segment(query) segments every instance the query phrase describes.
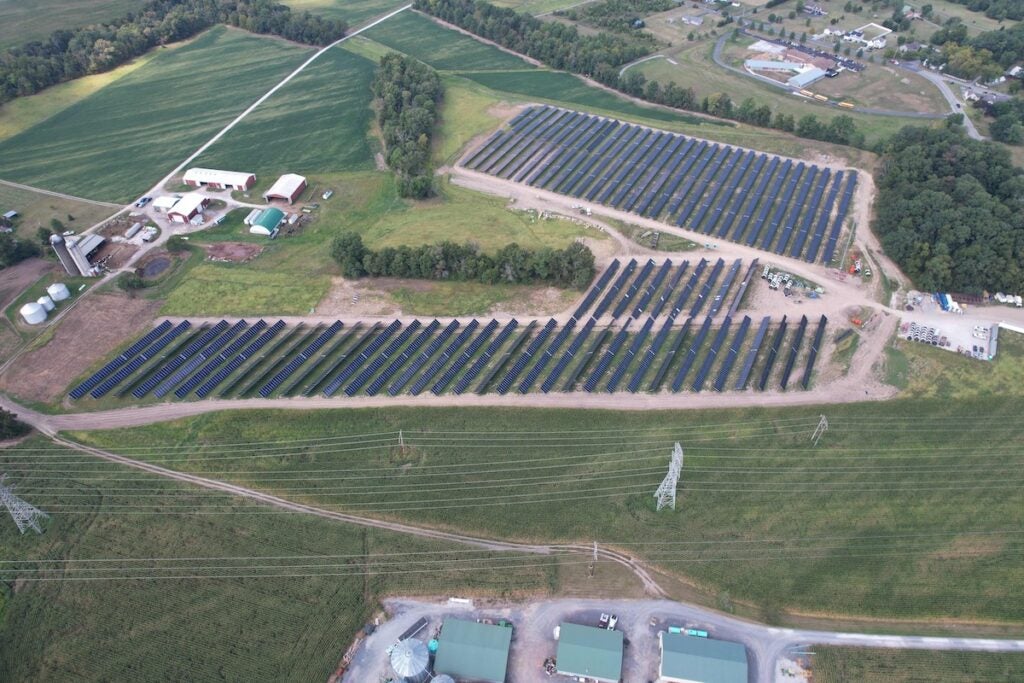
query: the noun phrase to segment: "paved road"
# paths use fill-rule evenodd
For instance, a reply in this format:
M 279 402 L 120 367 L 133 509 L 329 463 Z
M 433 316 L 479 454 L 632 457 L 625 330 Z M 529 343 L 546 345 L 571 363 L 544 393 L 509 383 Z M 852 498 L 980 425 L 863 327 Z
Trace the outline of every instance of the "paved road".
M 942 76 L 925 68 L 924 69 L 904 64 L 902 68 L 917 74 L 936 85 L 949 104 L 952 113 L 962 113 L 964 118 L 964 126 L 968 136 L 976 140 L 985 140 L 969 117 L 966 108 L 961 100 L 957 98 L 946 79 Z
M 795 651 L 819 644 L 886 648 L 1024 653 L 1024 640 L 894 636 L 777 628 L 744 620 L 706 608 L 665 600 L 615 600 L 563 599 L 477 608 L 468 605 L 395 598 L 385 601 L 386 610 L 393 616 L 360 646 L 343 681 L 376 680 L 386 666 L 386 651 L 409 626 L 423 616 L 431 621 L 430 632 L 443 617 L 510 619 L 516 626 L 509 668 L 509 683 L 536 682 L 543 658 L 554 653 L 553 628 L 562 622 L 594 623 L 601 612 L 615 613 L 619 618 L 618 626 L 630 643 L 625 652 L 624 679 L 628 681 L 654 680 L 658 659 L 657 633 L 669 625 L 688 626 L 707 630 L 712 638 L 742 643 L 747 648 L 750 683 L 767 683 L 775 680 L 780 661 Z

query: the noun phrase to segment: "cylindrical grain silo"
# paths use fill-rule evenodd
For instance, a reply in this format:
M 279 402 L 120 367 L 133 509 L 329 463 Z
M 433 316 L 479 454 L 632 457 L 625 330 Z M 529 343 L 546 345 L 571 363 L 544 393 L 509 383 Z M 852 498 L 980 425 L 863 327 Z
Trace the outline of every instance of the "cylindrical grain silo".
M 426 644 L 419 640 L 410 638 L 397 643 L 394 647 L 391 654 L 391 665 L 396 674 L 408 683 L 423 683 L 429 678 L 429 654 Z
M 55 305 L 53 301 L 48 295 L 44 295 L 39 298 L 36 303 L 43 307 L 47 312 L 54 311 Z
M 39 324 L 45 321 L 47 316 L 47 311 L 39 304 L 34 302 L 30 302 L 21 307 L 20 313 L 25 322 L 31 325 Z
M 62 301 L 67 299 L 71 296 L 68 287 L 63 283 L 53 283 L 47 287 L 47 293 L 54 302 Z

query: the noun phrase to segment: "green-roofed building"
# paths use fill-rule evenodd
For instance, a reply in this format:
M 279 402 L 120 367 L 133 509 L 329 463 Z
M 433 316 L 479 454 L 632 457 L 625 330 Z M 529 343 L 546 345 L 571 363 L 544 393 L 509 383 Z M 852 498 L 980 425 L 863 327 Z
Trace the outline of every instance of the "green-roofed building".
M 434 667 L 435 673 L 448 675 L 461 681 L 504 683 L 505 679 L 512 633 L 512 627 L 490 625 L 459 619 L 445 619 L 442 625 Z
M 556 669 L 559 674 L 587 678 L 609 683 L 618 683 L 621 678 L 623 651 L 623 635 L 621 631 L 604 629 L 568 623 L 562 623 L 559 628 L 559 639 L 556 655 Z
M 662 632 L 660 636 L 661 652 L 661 662 L 659 683 L 748 683 L 748 667 L 745 647 L 740 643 Z
M 284 214 L 280 209 L 274 208 L 269 208 L 264 210 L 256 216 L 250 225 L 250 233 L 271 236 L 275 231 L 284 219 Z

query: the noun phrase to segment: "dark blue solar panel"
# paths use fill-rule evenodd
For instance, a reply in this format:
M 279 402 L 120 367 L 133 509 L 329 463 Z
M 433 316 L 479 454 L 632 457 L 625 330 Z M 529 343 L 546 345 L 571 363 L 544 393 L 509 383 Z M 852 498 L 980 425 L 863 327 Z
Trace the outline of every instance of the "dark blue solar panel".
M 805 255 L 805 260 L 811 264 L 816 260 L 833 207 L 840 191 L 843 177 L 843 171 L 839 171 L 835 174 L 833 182 L 824 205 L 821 211 L 815 228 L 813 237 Z
M 607 385 L 607 392 L 614 393 L 617 389 L 619 384 L 623 378 L 630 365 L 639 352 L 647 338 L 654 323 L 654 319 L 649 317 L 639 332 L 635 337 L 629 348 L 621 361 L 614 371 Z
M 699 200 L 699 204 L 695 204 L 696 210 L 692 215 L 687 215 L 679 221 L 680 225 L 684 222 L 694 231 L 699 231 L 702 222 L 728 180 L 733 175 L 736 168 L 742 161 L 744 154 L 742 149 L 734 149 L 730 155 L 709 181 L 705 194 Z
M 262 397 L 266 398 L 342 329 L 343 325 L 340 321 L 335 321 L 328 329 L 323 332 L 294 358 L 273 376 L 264 386 L 260 388 L 259 393 Z
M 724 302 L 727 294 L 738 272 L 742 262 L 742 259 L 736 259 L 727 274 L 714 299 L 712 300 L 708 315 L 713 316 L 717 314 Z
M 782 232 L 775 247 L 775 252 L 781 254 L 786 251 L 801 212 L 807 207 L 807 197 L 817 177 L 819 170 L 817 166 L 811 166 L 805 174 L 796 198 L 782 224 Z
M 808 322 L 805 314 L 801 319 L 791 344 L 790 352 L 782 374 L 780 385 L 784 391 L 787 387 L 790 375 L 795 364 Z
M 745 241 L 748 246 L 752 246 L 756 241 L 761 233 L 765 222 L 783 184 L 793 173 L 793 160 L 787 160 L 782 163 L 777 172 L 771 188 L 761 201 L 760 208 L 751 228 L 747 234 Z
M 681 136 L 673 135 L 663 144 L 655 160 L 644 168 L 641 176 L 633 183 L 633 187 L 625 198 L 621 208 L 627 211 L 633 211 L 639 202 L 646 197 L 651 198 L 642 203 L 647 204 L 653 198 L 656 191 L 664 182 L 666 167 L 670 165 L 674 166 L 677 161 L 674 155 L 683 145 L 686 139 Z
M 847 183 L 843 193 L 835 220 L 822 259 L 824 263 L 830 263 L 833 257 L 838 239 L 842 231 L 843 223 L 851 202 L 855 188 L 857 177 L 857 171 L 851 171 L 848 177 Z
M 750 195 L 750 191 L 755 181 L 762 177 L 761 172 L 767 162 L 767 157 L 762 154 L 755 157 L 752 167 L 746 175 L 738 191 L 728 192 L 729 199 L 723 208 L 723 214 L 718 222 L 717 237 L 722 238 L 728 238 L 730 232 L 735 224 L 739 211 Z
M 238 322 L 214 340 L 154 389 L 154 396 L 162 398 L 200 366 L 215 355 L 247 327 L 248 323 L 243 320 Z
M 514 382 L 525 368 L 528 363 L 539 351 L 557 325 L 557 322 L 553 319 L 549 319 L 545 326 L 535 338 L 530 343 L 524 353 L 519 356 L 501 381 L 498 386 L 498 393 L 503 394 L 508 392 Z
M 492 319 L 482 331 L 456 359 L 437 382 L 431 387 L 431 393 L 438 395 L 443 392 L 455 377 L 490 337 L 500 324 Z
M 780 163 L 780 158 L 772 157 L 767 167 L 761 175 L 755 190 L 747 196 L 745 201 L 738 213 L 738 218 L 735 222 L 735 227 L 731 237 L 732 241 L 740 242 L 742 238 L 756 221 L 753 217 L 755 210 L 760 202 L 762 209 L 766 212 L 765 206 L 769 206 L 772 200 L 771 196 L 765 194 L 765 190 Z M 749 240 L 748 245 L 753 243 Z
M 568 365 L 578 352 L 585 340 L 592 330 L 596 323 L 596 319 L 591 317 L 574 339 L 542 384 L 541 388 L 544 393 L 548 393 L 557 381 Z
M 731 318 L 726 317 L 723 322 L 711 344 L 711 346 L 691 386 L 692 390 L 696 392 L 701 391 L 712 366 L 717 358 L 719 351 L 722 347 L 728 335 L 728 332 L 731 326 Z
M 267 327 L 267 323 L 261 319 L 251 326 L 240 336 L 218 354 L 174 392 L 178 398 L 184 398 L 196 387 L 205 380 L 223 363 L 229 359 Z
M 666 357 L 659 368 L 654 377 L 649 388 L 652 391 L 659 391 L 664 380 L 671 366 L 674 362 L 690 329 L 692 322 L 692 318 L 688 318 L 680 328 L 678 333 L 668 349 Z
M 714 209 L 707 218 L 706 224 L 699 228 L 706 234 L 714 234 L 715 229 L 721 220 L 727 213 L 727 208 L 737 199 L 735 190 L 741 181 L 748 176 L 749 170 L 755 159 L 754 151 L 748 151 L 741 159 L 736 170 L 730 177 L 724 187 L 720 185 L 712 201 L 708 201 L 707 208 L 702 210 L 706 213 L 714 203 Z M 695 220 L 693 226 L 700 226 L 700 221 Z M 752 179 L 756 173 L 751 173 L 748 177 Z
M 783 316 L 782 320 L 771 341 L 765 364 L 758 385 L 758 389 L 763 391 L 767 383 L 787 328 L 787 316 Z
M 731 341 L 726 357 L 719 371 L 713 386 L 716 391 L 723 391 L 726 381 L 731 370 L 734 365 L 747 334 L 751 323 L 751 318 L 745 315 L 737 332 Z
M 807 175 L 807 165 L 801 162 L 797 165 L 796 169 L 787 182 L 779 202 L 773 214 L 767 229 L 764 234 L 761 241 L 761 249 L 770 249 L 774 241 L 783 217 L 791 207 L 791 200 L 800 180 Z
M 388 389 L 388 395 L 395 396 L 400 392 L 412 378 L 429 360 L 454 333 L 460 325 L 459 321 L 453 320 L 449 324 L 403 372 Z M 421 377 L 422 389 L 426 384 L 440 368 L 439 364 L 437 369 L 428 370 L 425 379 Z M 442 364 L 448 360 L 450 354 L 447 350 L 436 362 Z M 475 328 L 477 323 L 474 319 L 469 327 L 470 331 Z
M 693 305 L 690 310 L 689 317 L 695 317 L 700 312 L 709 299 L 709 295 L 722 270 L 724 269 L 724 260 L 719 258 L 716 262 L 708 278 L 702 287 Z
M 668 211 L 668 217 L 676 216 L 685 201 L 687 206 L 678 214 L 678 218 L 685 218 L 693 204 L 701 197 L 707 183 L 718 167 L 723 163 L 732 148 L 713 145 L 696 164 L 686 182 L 680 190 Z
M 750 374 L 770 324 L 771 316 L 765 316 L 761 321 L 750 350 L 748 352 L 741 370 L 734 388 L 741 391 L 746 388 Z
M 593 391 L 607 370 L 615 356 L 621 349 L 628 337 L 628 330 L 631 320 L 627 320 L 622 329 L 617 333 L 612 342 L 599 360 L 597 365 L 584 384 L 584 390 L 589 393 Z
M 440 326 L 440 322 L 435 319 L 414 339 L 408 345 L 371 383 L 367 388 L 366 395 L 375 396 L 385 385 L 403 366 L 408 360 L 416 355 L 419 350 Z
M 204 398 L 255 353 L 259 350 L 282 330 L 285 328 L 285 322 L 279 320 L 240 353 L 232 359 L 196 390 L 196 395 L 200 398 Z
M 547 150 L 535 160 L 533 164 L 524 165 L 523 169 L 515 179 L 530 185 L 538 185 L 542 186 L 566 163 L 572 160 L 582 147 L 603 127 L 604 121 L 597 117 L 587 117 L 578 124 L 570 128 L 570 134 L 560 140 L 556 140 L 552 148 Z
M 804 372 L 801 381 L 801 386 L 805 389 L 809 389 L 809 384 L 815 361 L 819 351 L 827 323 L 827 317 L 822 314 L 812 342 Z
M 167 362 L 142 384 L 131 392 L 135 398 L 142 398 L 169 376 L 195 354 L 221 334 L 228 326 L 227 321 L 221 320 L 208 330 L 203 333 L 180 353 Z
M 809 233 L 812 222 L 817 216 L 818 210 L 826 187 L 830 179 L 831 173 L 830 169 L 825 169 L 820 175 L 811 200 L 806 210 L 800 225 L 799 231 L 793 241 L 790 251 L 790 257 L 798 257 L 801 253 Z
M 418 320 L 414 320 L 404 329 L 392 341 L 365 365 L 351 382 L 345 387 L 344 391 L 347 396 L 353 396 L 383 367 L 385 363 L 405 345 L 413 334 L 420 328 L 421 324 Z
M 100 398 L 154 357 L 175 339 L 191 327 L 189 321 L 183 321 L 145 349 L 141 354 L 135 357 L 92 390 L 91 394 L 93 398 Z
M 626 290 L 622 298 L 616 306 L 612 315 L 613 319 L 620 317 L 634 297 L 639 288 L 643 286 L 655 266 L 654 260 L 649 259 L 645 264 L 638 275 Z
M 710 158 L 712 152 L 708 142 L 702 141 L 688 152 L 684 162 L 662 189 L 658 199 L 648 211 L 643 212 L 643 215 L 656 218 L 660 216 L 665 207 L 680 188 L 690 179 L 689 171 L 706 156 Z
M 456 384 L 454 390 L 455 394 L 462 394 L 476 378 L 494 355 L 512 334 L 518 326 L 518 321 L 513 318 L 506 326 L 489 344 L 482 355 L 477 359 L 462 378 Z
M 667 198 L 672 190 L 668 189 L 678 183 L 673 180 L 682 176 L 675 175 L 693 150 L 696 143 L 693 139 L 686 139 L 683 145 L 678 148 L 654 181 L 639 199 L 643 200 L 634 208 L 636 213 L 646 216 L 648 211 L 663 195 Z
M 685 260 L 676 270 L 669 283 L 656 302 L 650 313 L 651 317 L 656 318 L 660 315 L 663 309 L 671 298 L 672 295 L 688 268 L 689 262 Z
M 621 274 L 612 286 L 608 289 L 606 294 L 593 313 L 593 317 L 600 318 L 615 299 L 623 287 L 635 270 L 637 263 L 635 259 L 631 259 Z
M 673 392 L 679 392 L 681 389 L 687 375 L 692 368 L 700 349 L 710 330 L 712 320 L 710 317 L 706 317 L 702 325 L 693 339 L 671 386 Z
M 620 263 L 618 259 L 614 259 L 608 267 L 599 278 L 597 282 L 588 292 L 583 301 L 573 314 L 573 318 L 580 320 L 608 284 L 616 271 L 618 270 Z
M 562 346 L 574 330 L 576 321 L 574 317 L 560 331 L 540 356 L 537 361 L 520 383 L 518 389 L 520 393 L 526 394 L 539 376 L 544 370 L 553 357 L 560 350 Z
M 134 343 L 127 349 L 85 381 L 71 390 L 69 394 L 72 399 L 77 399 L 82 397 L 91 389 L 123 365 L 173 327 L 170 322 L 165 320 L 156 327 Z
M 363 351 L 340 372 L 325 388 L 323 393 L 327 397 L 333 395 L 354 373 L 358 371 L 371 356 L 386 343 L 389 338 L 401 327 L 401 323 L 396 320 L 391 323 L 365 347 Z
M 648 129 L 640 129 L 638 134 L 627 144 L 616 164 L 608 163 L 606 171 L 599 177 L 597 181 L 585 195 L 588 200 L 592 200 L 608 186 L 613 176 L 617 175 L 641 149 L 643 145 L 651 135 L 652 131 Z M 612 157 L 608 157 L 610 162 Z
M 544 183 L 537 183 L 542 187 L 559 191 L 563 184 L 574 175 L 576 171 L 595 161 L 600 157 L 602 150 L 613 144 L 614 137 L 619 133 L 620 122 L 612 120 L 606 120 L 601 128 L 581 146 L 581 153 L 562 167 L 557 169 L 557 173 Z
M 631 140 L 643 130 L 636 126 L 624 125 L 603 143 L 595 152 L 592 159 L 586 162 L 564 182 L 564 187 L 555 188 L 559 192 L 578 197 L 590 186 L 602 171 L 609 160 L 615 158 L 621 149 Z
M 638 300 L 632 314 L 632 318 L 638 318 L 648 306 L 654 294 L 664 281 L 672 265 L 671 260 L 666 259 L 650 284 L 646 288 Z

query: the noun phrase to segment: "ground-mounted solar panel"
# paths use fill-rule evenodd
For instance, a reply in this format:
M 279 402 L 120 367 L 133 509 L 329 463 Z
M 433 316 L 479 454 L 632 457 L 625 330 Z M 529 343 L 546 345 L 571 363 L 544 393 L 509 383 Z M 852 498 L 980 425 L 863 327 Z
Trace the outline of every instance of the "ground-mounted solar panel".
M 559 125 L 553 126 L 538 138 L 536 144 L 528 146 L 506 169 L 502 176 L 519 183 L 550 153 L 561 143 L 573 135 L 580 127 L 588 124 L 592 119 L 582 114 L 572 111 Z
M 267 323 L 261 319 L 247 329 L 229 345 L 223 349 L 183 384 L 175 390 L 176 397 L 183 398 L 208 378 L 222 364 L 234 355 L 267 327 Z
M 531 144 L 539 134 L 548 129 L 567 114 L 564 110 L 553 108 L 545 108 L 515 135 L 507 137 L 505 143 L 498 147 L 487 161 L 479 166 L 479 170 L 496 176 L 511 161 L 522 151 L 525 146 Z
M 620 331 L 616 334 L 611 343 L 604 353 L 598 361 L 594 369 L 588 377 L 584 384 L 584 390 L 589 393 L 593 391 L 607 370 L 612 361 L 628 338 L 628 329 L 632 320 L 627 320 Z
M 611 280 L 620 265 L 619 259 L 614 259 L 601 275 L 595 285 L 591 287 L 583 301 L 573 314 L 573 318 L 580 320 L 593 304 Z
M 97 385 L 92 388 L 90 395 L 94 398 L 100 398 L 108 393 L 122 381 L 130 376 L 147 362 L 155 357 L 175 339 L 189 329 L 190 325 L 189 321 L 183 321 L 149 345 L 140 353 L 134 357 Z
M 660 350 L 672 329 L 673 323 L 673 319 L 666 319 L 655 338 L 641 357 L 640 361 L 627 387 L 630 392 L 635 393 L 638 391 L 643 379 Z
M 203 364 L 215 356 L 249 325 L 242 319 L 227 329 L 219 336 L 214 339 L 156 387 L 153 391 L 155 397 L 162 398 Z
M 612 180 L 630 160 L 634 158 L 653 133 L 650 129 L 640 128 L 637 133 L 623 148 L 621 154 L 614 157 L 608 156 L 606 167 L 591 187 L 584 195 L 588 201 L 592 201 L 602 193 L 605 189 L 612 186 Z M 613 158 L 618 160 L 613 162 Z
M 619 318 L 625 311 L 634 297 L 639 288 L 646 282 L 655 265 L 653 259 L 648 259 L 635 279 L 630 283 L 622 297 L 614 309 L 612 315 L 613 320 Z
M 680 328 L 676 336 L 669 344 L 665 358 L 656 373 L 649 387 L 649 391 L 656 392 L 660 390 L 670 368 L 680 353 L 684 341 L 688 335 L 692 322 L 692 318 L 688 318 Z
M 803 315 L 794 335 L 780 381 L 780 387 L 784 390 L 787 388 L 790 375 L 795 364 L 808 323 L 807 315 Z
M 694 364 L 701 348 L 711 329 L 712 320 L 710 317 L 706 317 L 691 343 L 671 385 L 672 391 L 677 393 L 681 390 L 686 378 Z
M 729 173 L 710 190 L 707 198 L 703 201 L 697 214 L 691 222 L 692 229 L 697 230 L 708 235 L 713 235 L 715 227 L 725 212 L 727 206 L 734 198 L 736 187 L 745 176 L 752 163 L 755 156 L 755 152 L 738 150 L 740 154 L 734 163 L 735 169 Z
M 473 337 L 466 349 L 458 354 L 453 362 L 431 388 L 431 394 L 440 395 L 454 379 L 457 375 L 469 362 L 480 348 L 487 342 L 499 326 L 498 321 L 492 319 L 477 336 Z M 470 337 L 472 335 L 471 324 L 460 335 L 459 340 L 469 332 Z M 458 338 L 454 344 L 458 343 Z
M 769 213 L 774 205 L 783 186 L 794 173 L 794 165 L 792 160 L 785 160 L 778 169 L 770 190 L 760 199 L 760 206 L 752 226 L 746 234 L 745 243 L 752 247 L 761 235 Z
M 835 251 L 837 242 L 842 230 L 843 224 L 851 202 L 853 197 L 857 179 L 857 171 L 850 171 L 843 193 L 837 213 L 823 256 L 822 261 L 827 264 L 831 262 Z
M 518 321 L 513 319 L 506 326 L 488 345 L 481 356 L 476 360 L 466 373 L 456 384 L 454 388 L 454 393 L 458 394 L 462 394 L 477 377 L 493 356 L 513 333 L 518 328 Z
M 313 395 L 330 379 L 341 366 L 349 362 L 353 357 L 361 352 L 366 344 L 377 335 L 378 331 L 384 326 L 379 322 L 374 323 L 371 327 L 363 330 L 361 322 L 357 322 L 337 341 L 331 351 L 327 352 L 326 357 L 339 352 L 323 369 L 318 371 L 313 380 L 307 383 L 300 396 L 307 397 Z M 349 343 L 358 333 L 359 337 L 349 346 Z
M 554 114 L 556 110 L 550 107 L 536 107 L 528 109 L 526 116 L 521 120 L 505 135 L 495 139 L 492 143 L 484 147 L 479 154 L 473 157 L 467 165 L 472 168 L 485 172 L 508 150 L 514 146 L 517 140 L 521 140 L 523 135 L 528 133 L 546 117 Z
M 653 198 L 655 192 L 664 182 L 666 165 L 675 165 L 676 159 L 676 152 L 683 146 L 686 139 L 678 135 L 672 135 L 661 148 L 653 162 L 642 169 L 642 173 L 635 181 L 631 190 L 622 202 L 621 209 L 633 212 L 645 197 Z M 642 203 L 649 203 L 650 199 Z
M 767 167 L 760 175 L 756 188 L 746 196 L 744 202 L 738 211 L 730 239 L 738 243 L 745 242 L 749 245 L 753 243 L 753 240 L 747 240 L 745 236 L 754 231 L 753 227 L 757 222 L 756 212 L 759 205 L 762 211 L 766 212 L 772 201 L 771 195 L 766 192 L 769 182 L 776 176 L 776 172 L 781 163 L 780 157 L 772 157 L 768 162 Z
M 813 369 L 823 338 L 827 323 L 827 317 L 823 314 L 820 319 L 811 344 L 807 361 L 800 384 L 804 389 L 808 389 Z
M 414 357 L 440 326 L 440 322 L 435 319 L 424 328 L 387 366 L 370 384 L 365 391 L 368 396 L 375 396 L 405 364 L 409 359 Z
M 606 137 L 609 130 L 613 129 L 615 124 L 610 120 L 593 117 L 592 124 L 578 134 L 570 144 L 566 144 L 558 155 L 550 157 L 542 164 L 538 164 L 533 174 L 527 180 L 528 184 L 545 189 L 552 185 L 557 186 L 585 161 L 589 158 L 590 154 Z
M 735 390 L 742 390 L 746 388 L 757 356 L 762 346 L 770 324 L 771 318 L 770 316 L 763 317 L 756 333 L 750 349 L 746 356 L 735 385 Z
M 690 170 L 704 158 L 713 154 L 713 146 L 704 140 L 692 148 L 680 166 L 669 179 L 660 192 L 658 198 L 654 203 L 643 215 L 653 218 L 658 218 L 685 184 L 690 177 Z
M 164 334 L 173 328 L 169 321 L 165 320 L 153 329 L 149 331 L 106 365 L 69 392 L 69 396 L 73 399 L 79 399 L 104 379 L 124 365 Z
M 499 383 L 497 389 L 500 394 L 506 394 L 512 385 L 525 368 L 529 361 L 534 358 L 557 325 L 557 321 L 550 319 L 534 339 L 530 343 L 522 354 L 513 362 L 512 366 L 507 373 Z
M 622 125 L 619 121 L 606 120 L 601 128 L 582 145 L 579 154 L 567 163 L 556 169 L 556 173 L 546 181 L 538 180 L 537 186 L 556 191 L 560 191 L 563 185 L 581 168 L 600 157 L 601 149 L 612 144 Z
M 593 313 L 593 317 L 600 318 L 605 312 L 618 295 L 635 270 L 637 263 L 635 259 L 631 259 L 622 272 L 611 287 L 607 289 L 607 292 Z
M 723 391 L 728 377 L 738 357 L 739 352 L 742 347 L 751 324 L 751 318 L 745 315 L 739 327 L 730 343 L 728 351 L 713 384 L 714 389 L 719 392 Z
M 614 393 L 617 389 L 633 361 L 639 353 L 648 336 L 655 322 L 653 318 L 648 317 L 641 329 L 635 336 L 630 346 L 627 350 L 620 362 L 613 372 L 610 378 L 606 388 L 609 393 Z
M 620 169 L 623 174 L 616 184 L 614 191 L 607 195 L 602 203 L 606 203 L 613 207 L 620 208 L 623 202 L 636 191 L 638 194 L 641 189 L 640 180 L 642 176 L 658 169 L 658 165 L 663 162 L 661 157 L 665 149 L 675 136 L 667 133 L 660 133 L 651 137 L 649 142 L 644 148 L 631 167 Z
M 758 390 L 764 391 L 766 386 L 787 329 L 787 316 L 784 315 L 780 324 L 770 342 L 767 356 L 758 385 Z
M 746 153 L 740 149 L 734 149 L 723 165 L 717 171 L 711 179 L 704 195 L 695 206 L 696 210 L 692 215 L 688 216 L 685 220 L 691 230 L 705 232 L 701 229 L 701 225 L 712 206 L 718 199 L 721 192 L 728 182 L 730 178 L 736 175 L 736 168 L 741 165 Z
M 750 264 L 736 292 L 728 309 L 727 315 L 730 317 L 734 316 L 743 299 L 744 295 L 758 268 L 759 259 L 755 258 Z
M 773 250 L 779 254 L 784 254 L 788 247 L 802 211 L 808 210 L 807 198 L 819 175 L 819 168 L 812 164 L 807 170 L 801 182 L 795 199 L 792 203 L 788 212 L 781 224 L 781 230 L 778 241 Z
M 411 381 L 413 376 L 423 368 L 426 364 L 442 347 L 460 326 L 459 321 L 453 320 L 426 347 L 388 388 L 389 396 L 395 396 Z M 451 356 L 443 353 L 439 360 L 443 363 Z M 429 373 L 424 385 L 432 377 L 434 373 Z
M 532 336 L 538 325 L 538 321 L 534 320 L 529 323 L 511 343 L 505 353 L 495 361 L 494 365 L 482 376 L 475 390 L 475 394 L 482 395 L 486 393 L 493 382 L 505 369 L 520 350 Z
M 325 397 L 329 397 L 336 393 L 346 381 L 362 368 L 369 358 L 381 348 L 402 326 L 401 322 L 396 320 L 391 323 L 371 340 L 355 359 L 351 360 L 341 371 L 325 388 L 323 392 Z
M 202 334 L 182 351 L 169 360 L 148 379 L 133 391 L 132 395 L 137 399 L 141 399 L 203 348 L 226 330 L 229 324 L 225 321 L 221 320 Z
M 598 332 L 591 345 L 580 356 L 581 360 L 577 365 L 569 374 L 566 381 L 563 386 L 563 392 L 571 392 L 575 387 L 580 377 L 587 374 L 591 365 L 597 356 L 599 350 L 611 334 L 610 326 Z
M 639 214 L 644 216 L 648 215 L 648 211 L 657 201 L 670 192 L 669 188 L 674 185 L 673 180 L 677 177 L 677 173 L 692 153 L 696 145 L 696 140 L 686 138 L 682 145 L 677 149 L 656 178 L 639 198 L 639 202 L 632 210 Z
M 330 346 L 323 349 L 316 358 L 305 364 L 280 391 L 280 396 L 292 396 L 299 388 L 303 387 L 303 397 L 312 394 L 318 386 L 319 381 L 309 382 L 311 377 L 318 379 L 325 378 L 323 373 L 326 368 L 333 366 L 335 361 L 340 363 L 344 355 L 338 352 L 347 347 L 355 335 L 362 330 L 362 324 L 358 321 L 346 331 L 339 330 Z
M 196 396 L 203 399 L 210 393 L 259 350 L 285 328 L 285 322 L 280 320 L 260 334 L 260 336 L 214 373 L 214 375 L 196 389 Z
M 413 320 L 391 341 L 365 364 L 344 389 L 344 393 L 350 397 L 356 395 L 377 372 L 408 342 L 410 338 L 421 326 L 420 320 Z
M 716 145 L 712 148 L 714 155 L 706 155 L 701 159 L 694 168 L 691 175 L 670 208 L 667 218 L 679 226 L 692 210 L 696 202 L 700 200 L 708 184 L 728 157 L 733 148 L 726 146 L 720 147 Z
M 710 348 L 695 377 L 691 387 L 694 392 L 699 392 L 702 390 L 708 375 L 715 361 L 717 360 L 719 352 L 723 347 L 731 326 L 732 318 L 726 317 L 712 341 Z
M 554 386 L 570 362 L 575 358 L 583 344 L 596 324 L 596 319 L 591 317 L 572 341 L 570 345 L 557 362 L 540 387 L 544 393 L 548 393 Z
M 685 274 L 689 265 L 689 261 L 684 261 L 676 270 L 665 289 L 655 302 L 650 312 L 651 318 L 657 318 L 671 299 L 675 290 Z
M 719 258 L 716 262 L 712 270 L 707 279 L 701 288 L 695 301 L 690 310 L 689 317 L 696 317 L 710 298 L 710 294 L 714 285 L 724 268 L 724 260 Z
M 807 262 L 813 263 L 816 259 L 821 246 L 830 217 L 837 198 L 841 189 L 844 172 L 839 170 L 835 175 L 827 197 L 821 210 L 818 217 L 810 244 L 804 257 Z
M 682 310 L 688 301 L 707 266 L 707 260 L 702 258 L 691 275 L 688 281 L 673 304 L 673 307 L 669 314 L 669 319 L 674 319 Z
M 603 120 L 598 117 L 586 117 L 580 121 L 569 126 L 568 135 L 554 139 L 548 148 L 539 150 L 535 158 L 523 166 L 513 179 L 519 182 L 525 182 L 526 184 L 543 186 L 563 165 L 568 162 L 578 153 L 581 144 L 586 144 L 591 136 L 603 126 Z
M 609 159 L 615 158 L 626 145 L 643 131 L 641 127 L 627 124 L 620 128 L 617 132 L 598 148 L 593 159 L 580 166 L 558 191 L 571 196 L 580 197 L 597 179 L 604 171 Z
M 761 176 L 761 172 L 767 162 L 767 157 L 763 154 L 756 154 L 748 164 L 749 168 L 741 179 L 738 175 L 734 182 L 735 184 L 726 191 L 720 210 L 716 210 L 716 215 L 712 220 L 707 232 L 721 238 L 727 238 L 741 207 L 748 196 L 754 182 Z
M 558 334 L 539 356 L 536 362 L 524 378 L 519 384 L 518 391 L 523 394 L 527 393 L 534 383 L 550 362 L 554 355 L 558 353 L 562 346 L 575 329 L 575 317 L 565 325 L 561 329 Z
M 665 259 L 662 265 L 649 285 L 644 290 L 641 296 L 639 297 L 631 315 L 634 318 L 638 318 L 648 306 L 655 293 L 665 280 L 671 268 L 672 264 L 670 259 Z
M 417 379 L 409 391 L 413 395 L 418 395 L 428 386 L 447 363 L 456 356 L 469 339 L 474 335 L 480 324 L 478 320 L 473 319 L 465 326 L 459 334 L 433 361 L 430 365 Z M 445 340 L 451 336 L 457 328 L 453 328 L 449 325 L 439 338 Z M 435 346 L 432 342 L 431 347 Z M 428 348 L 428 352 L 432 350 Z
M 826 168 L 822 171 L 814 188 L 811 199 L 800 222 L 799 229 L 792 241 L 790 249 L 790 257 L 798 258 L 802 252 L 814 220 L 818 215 L 820 205 L 826 188 L 831 178 L 831 170 Z
M 708 315 L 713 316 L 717 314 L 722 306 L 742 263 L 742 259 L 736 259 L 730 268 L 727 272 L 722 284 L 719 288 L 715 296 L 711 301 Z
M 265 384 L 260 388 L 258 393 L 264 398 L 268 397 L 274 391 L 301 366 L 306 362 L 341 330 L 343 325 L 340 321 L 336 321 L 321 333 L 305 348 L 282 368 Z
M 788 179 L 782 192 L 780 199 L 772 213 L 770 221 L 761 239 L 760 249 L 769 250 L 776 237 L 784 215 L 792 208 L 792 199 L 800 182 L 808 173 L 806 164 L 800 161 Z
M 477 164 L 485 159 L 492 152 L 494 148 L 506 135 L 506 130 L 499 130 L 494 133 L 465 161 L 463 165 L 468 168 L 475 168 Z

